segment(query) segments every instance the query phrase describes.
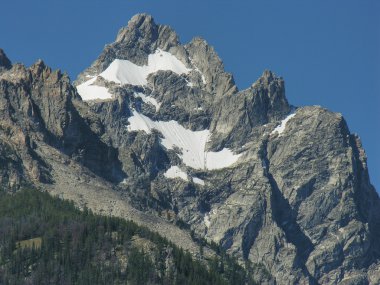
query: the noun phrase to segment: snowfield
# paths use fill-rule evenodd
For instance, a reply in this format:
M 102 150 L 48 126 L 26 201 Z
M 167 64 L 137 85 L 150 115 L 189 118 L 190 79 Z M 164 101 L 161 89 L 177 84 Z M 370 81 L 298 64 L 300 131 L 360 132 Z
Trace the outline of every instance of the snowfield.
M 167 52 L 157 49 L 155 53 L 148 56 L 148 65 L 140 66 L 128 60 L 115 59 L 108 68 L 98 75 L 109 81 L 122 85 L 124 84 L 139 85 L 143 86 L 147 85 L 147 78 L 149 74 L 154 73 L 160 70 L 170 70 L 180 75 L 189 73 L 192 69 L 187 68 L 184 64 L 173 55 Z M 107 88 L 94 85 L 92 85 L 98 76 L 95 77 L 83 83 L 77 87 L 79 93 L 83 100 L 106 99 L 113 97 L 108 93 Z M 97 88 L 105 88 L 100 90 Z
M 104 78 L 109 81 L 121 84 L 142 85 L 147 85 L 147 78 L 149 74 L 154 73 L 160 70 L 170 70 L 178 74 L 186 74 L 192 70 L 187 68 L 184 64 L 173 55 L 167 52 L 158 49 L 155 53 L 148 56 L 148 65 L 140 66 L 137 65 L 128 60 L 115 59 L 107 69 L 100 74 Z
M 149 134 L 153 128 L 160 132 L 163 136 L 161 143 L 165 148 L 170 149 L 180 148 L 181 152 L 180 157 L 184 164 L 195 169 L 219 169 L 228 167 L 234 163 L 239 159 L 240 155 L 236 155 L 230 150 L 226 148 L 218 152 L 212 152 L 206 151 L 206 145 L 211 135 L 209 130 L 197 131 L 193 131 L 186 129 L 177 122 L 173 120 L 169 121 L 153 121 L 149 118 L 133 110 L 133 114 L 128 120 L 130 124 L 127 129 L 130 131 L 144 131 Z M 83 100 L 107 99 L 111 99 L 112 95 L 107 88 L 95 85 L 94 84 L 99 75 L 106 80 L 121 85 L 126 84 L 146 86 L 147 82 L 147 78 L 149 74 L 154 73 L 160 70 L 170 70 L 178 74 L 186 74 L 193 70 L 188 68 L 172 54 L 158 49 L 155 53 L 148 56 L 148 64 L 143 66 L 139 66 L 128 60 L 115 59 L 108 68 L 98 75 L 79 85 L 77 89 Z M 160 108 L 161 104 L 152 97 L 141 93 L 135 93 L 134 96 L 142 99 L 144 103 L 150 104 L 154 106 L 157 112 Z M 202 180 L 194 180 L 194 183 L 202 184 Z M 205 84 L 205 78 L 202 74 L 202 79 Z M 201 110 L 200 106 L 197 110 Z M 200 71 L 196 68 L 199 73 Z
M 218 152 L 212 152 L 206 151 L 206 144 L 211 134 L 210 134 L 209 130 L 197 131 L 193 131 L 185 128 L 177 122 L 173 120 L 165 122 L 166 121 L 154 121 L 142 114 L 134 110 L 132 116 L 128 118 L 129 123 L 128 130 L 131 131 L 144 131 L 149 134 L 154 128 L 162 134 L 161 144 L 167 149 L 179 148 L 182 153 L 178 155 L 182 160 L 184 164 L 195 169 L 206 169 L 210 170 L 217 169 L 221 169 L 230 166 L 238 160 L 241 154 L 236 155 L 230 150 L 226 148 Z
M 84 101 L 100 99 L 102 100 L 111 99 L 113 95 L 109 93 L 107 88 L 102 86 L 94 85 L 92 84 L 96 81 L 97 77 L 95 77 L 91 79 L 78 86 L 77 87 L 77 91 Z

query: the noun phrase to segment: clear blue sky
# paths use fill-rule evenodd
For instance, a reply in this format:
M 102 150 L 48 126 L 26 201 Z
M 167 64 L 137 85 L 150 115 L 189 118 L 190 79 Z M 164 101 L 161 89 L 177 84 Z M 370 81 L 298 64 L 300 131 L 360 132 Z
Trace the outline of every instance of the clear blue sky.
M 29 66 L 40 57 L 50 66 L 67 71 L 73 79 L 97 57 L 106 43 L 114 41 L 118 29 L 126 24 L 132 15 L 141 12 L 151 13 L 157 22 L 171 25 L 178 33 L 183 43 L 198 35 L 203 37 L 213 45 L 223 60 L 228 71 L 232 72 L 240 89 L 246 88 L 260 76 L 264 69 L 270 69 L 285 79 L 288 99 L 293 105 L 321 105 L 334 111 L 342 113 L 348 122 L 351 132 L 359 133 L 367 153 L 371 179 L 377 190 L 380 190 L 380 26 L 380 1 L 324 0 L 250 1 L 196 0 L 190 1 L 170 0 L 113 0 L 61 0 L 2 0 L 0 22 L 0 47 L 4 49 L 13 62 L 22 62 Z

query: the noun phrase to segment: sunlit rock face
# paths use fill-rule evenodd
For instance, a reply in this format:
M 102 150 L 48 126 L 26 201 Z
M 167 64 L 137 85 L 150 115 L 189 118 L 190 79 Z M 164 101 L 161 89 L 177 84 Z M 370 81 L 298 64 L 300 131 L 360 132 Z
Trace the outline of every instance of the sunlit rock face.
M 170 27 L 156 24 L 150 15 L 140 14 L 133 17 L 88 69 L 81 73 L 73 86 L 65 74 L 52 70 L 41 61 L 28 68 L 18 64 L 13 65 L 0 49 L 0 183 L 4 188 L 13 190 L 32 184 L 97 211 L 132 219 L 160 233 L 199 257 L 199 244 L 190 235 L 220 244 L 227 252 L 243 261 L 248 260 L 265 268 L 270 276 L 257 269 L 256 279 L 264 283 L 289 284 L 378 284 L 380 279 L 378 260 L 380 256 L 380 208 L 378 195 L 369 180 L 365 154 L 358 137 L 350 133 L 344 118 L 319 106 L 293 107 L 286 100 L 284 80 L 267 70 L 247 90 L 238 90 L 231 74 L 225 72 L 222 61 L 212 47 L 199 37 L 186 44 L 181 44 L 177 35 Z M 179 222 L 187 227 L 178 228 Z

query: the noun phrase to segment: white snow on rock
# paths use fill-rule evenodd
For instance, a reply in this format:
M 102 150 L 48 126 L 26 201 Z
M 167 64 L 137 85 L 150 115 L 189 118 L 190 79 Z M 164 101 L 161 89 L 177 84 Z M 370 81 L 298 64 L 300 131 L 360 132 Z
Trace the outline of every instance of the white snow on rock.
M 168 52 L 163 51 L 159 49 L 154 53 L 148 56 L 148 65 L 140 66 L 137 65 L 128 60 L 115 59 L 106 70 L 99 75 L 109 81 L 121 84 L 142 85 L 147 85 L 147 78 L 149 74 L 154 73 L 160 70 L 170 70 L 178 74 L 186 74 L 192 70 L 189 69 L 179 60 L 173 55 Z
M 186 74 L 192 70 L 188 68 L 173 55 L 167 52 L 157 49 L 155 53 L 148 56 L 148 65 L 140 66 L 135 64 L 128 60 L 115 59 L 106 70 L 98 75 L 107 80 L 120 84 L 143 85 L 143 86 L 147 84 L 147 78 L 149 74 L 154 73 L 160 70 L 170 70 L 178 74 Z M 95 89 L 100 87 L 95 85 L 91 86 L 91 84 L 95 81 L 97 77 L 95 77 L 78 86 L 77 89 L 83 100 L 105 99 L 107 90 L 104 86 L 102 90 Z
M 196 177 L 192 177 L 193 182 L 200 185 L 204 186 L 205 184 L 204 180 L 201 179 Z
M 284 131 L 286 127 L 287 122 L 296 115 L 294 114 L 296 113 L 291 113 L 293 114 L 288 115 L 286 118 L 281 121 L 280 125 L 277 126 L 271 133 L 271 135 L 275 134 L 277 132 L 280 137 L 281 135 Z
M 241 154 L 236 155 L 230 150 L 226 148 L 218 152 L 206 152 L 206 144 L 210 136 L 209 130 L 197 131 L 193 131 L 185 128 L 176 121 L 154 121 L 142 114 L 141 114 L 134 110 L 132 116 L 128 118 L 129 123 L 128 130 L 131 131 L 144 131 L 149 134 L 153 128 L 161 133 L 163 137 L 160 142 L 165 148 L 170 149 L 179 148 L 181 151 L 180 157 L 184 163 L 186 165 L 195 169 L 207 169 L 211 170 L 224 168 L 230 166 L 238 160 Z
M 207 152 L 206 155 L 206 168 L 209 169 L 218 169 L 227 167 L 231 165 L 236 162 L 240 155 L 235 155 L 232 151 L 227 148 L 225 148 L 218 152 Z
M 77 86 L 77 90 L 80 95 L 84 101 L 99 99 L 103 100 L 112 98 L 112 94 L 109 93 L 107 88 L 102 86 L 94 85 L 92 84 L 96 81 L 97 77 L 95 77 Z
M 164 174 L 165 177 L 168 178 L 180 178 L 185 181 L 188 181 L 188 175 L 182 170 L 177 166 L 171 166 Z
M 142 99 L 144 103 L 150 104 L 156 107 L 156 112 L 158 112 L 160 108 L 161 104 L 154 98 L 150 96 L 148 96 L 142 93 L 135 93 L 135 97 L 138 97 Z

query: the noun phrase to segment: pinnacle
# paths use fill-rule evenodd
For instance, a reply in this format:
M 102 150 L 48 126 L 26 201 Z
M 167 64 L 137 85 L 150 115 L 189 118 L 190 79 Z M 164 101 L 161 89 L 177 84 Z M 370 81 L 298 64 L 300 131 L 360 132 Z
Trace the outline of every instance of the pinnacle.
M 272 71 L 268 70 L 264 70 L 264 73 L 263 71 L 262 77 L 268 79 L 266 80 L 271 81 L 276 77 L 275 75 Z
M 121 28 L 117 36 L 116 41 L 117 42 L 121 42 L 125 40 L 125 39 L 129 37 L 127 35 L 136 31 L 139 30 L 146 31 L 144 32 L 151 31 L 152 31 L 158 28 L 152 16 L 144 13 L 140 14 L 137 14 L 131 18 L 131 19 L 126 27 Z
M 131 25 L 135 25 L 139 26 L 143 23 L 149 23 L 153 25 L 155 24 L 153 17 L 151 15 L 144 13 L 140 13 L 135 15 L 131 18 L 131 19 L 128 24 L 128 26 Z
M 278 80 L 282 81 L 282 78 L 275 75 L 272 71 L 268 70 L 264 70 L 263 74 L 258 79 L 257 81 L 252 84 L 252 87 L 255 87 L 261 84 L 267 85 L 273 81 Z
M 47 67 L 43 60 L 42 59 L 38 59 L 30 68 L 31 70 L 40 71 L 44 70 L 46 67 L 47 69 Z

